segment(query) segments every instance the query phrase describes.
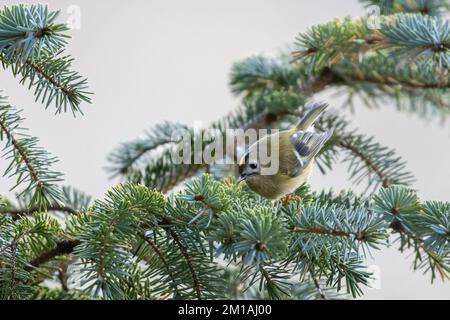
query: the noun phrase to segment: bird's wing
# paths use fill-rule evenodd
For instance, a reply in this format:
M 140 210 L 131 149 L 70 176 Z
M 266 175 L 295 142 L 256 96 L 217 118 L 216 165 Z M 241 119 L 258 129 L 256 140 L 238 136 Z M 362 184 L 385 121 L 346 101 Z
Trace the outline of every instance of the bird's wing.
M 301 174 L 303 168 L 305 168 L 318 153 L 326 142 L 327 142 L 333 134 L 330 132 L 318 133 L 300 130 L 296 132 L 290 136 L 290 143 L 294 146 L 295 152 L 294 152 L 298 160 L 294 170 L 289 174 L 294 177 L 295 177 Z
M 327 108 L 329 104 L 323 103 L 315 103 L 308 109 L 304 116 L 297 125 L 296 128 L 297 131 L 302 130 L 306 131 L 307 130 L 314 125 L 315 122 Z

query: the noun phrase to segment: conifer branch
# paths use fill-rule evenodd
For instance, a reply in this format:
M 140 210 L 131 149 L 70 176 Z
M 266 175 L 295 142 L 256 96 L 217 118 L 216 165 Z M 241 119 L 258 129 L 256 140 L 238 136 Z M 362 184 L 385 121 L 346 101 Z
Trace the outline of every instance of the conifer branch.
M 10 215 L 15 219 L 16 219 L 23 216 L 32 214 L 36 212 L 42 212 L 42 208 L 41 208 L 37 206 L 34 207 L 22 209 L 12 209 L 14 208 L 8 209 L 10 208 L 4 209 L 0 208 L 0 214 L 5 214 Z M 54 205 L 49 205 L 46 207 L 46 211 L 49 212 L 53 211 L 64 212 L 70 214 L 75 214 L 78 212 L 77 211 L 70 207 L 62 205 L 56 204 L 52 204 Z
M 154 129 L 146 133 L 144 138 L 138 139 L 134 141 L 123 144 L 109 155 L 108 159 L 111 165 L 108 169 L 112 174 L 113 176 L 118 175 L 125 175 L 135 167 L 141 158 L 145 156 L 148 152 L 154 151 L 160 147 L 175 143 L 173 135 L 178 131 L 185 131 L 190 129 L 187 126 L 174 123 L 165 122 L 164 124 L 156 125 Z
M 395 13 L 403 13 L 407 12 L 412 13 L 420 13 L 426 15 L 440 16 L 447 12 L 450 8 L 450 6 L 446 0 L 422 0 L 418 1 L 398 0 L 360 0 L 360 2 L 364 3 L 366 6 L 375 5 L 380 8 L 380 14 L 387 15 Z
M 448 217 L 450 217 L 450 203 L 429 202 L 421 204 L 415 191 L 407 188 L 396 186 L 398 187 L 382 190 L 374 199 L 374 210 L 383 215 L 393 230 L 400 234 L 401 251 L 412 246 L 416 255 L 414 262 L 414 269 L 423 268 L 427 270 L 431 270 L 431 276 L 432 280 L 436 277 L 435 272 L 437 269 L 442 279 L 448 279 L 450 275 L 450 252 L 449 248 L 450 242 Z M 442 235 L 435 234 L 430 237 L 429 229 L 430 227 Z M 428 261 L 423 261 L 422 252 L 424 254 Z M 427 240 L 421 236 L 426 235 Z
M 55 23 L 60 11 L 49 12 L 47 6 L 39 4 L 28 7 L 24 5 L 13 5 L 9 7 L 6 6 L 0 10 L 0 53 L 4 53 L 7 58 L 19 63 L 23 62 L 30 58 L 34 59 L 40 56 L 41 52 L 47 50 L 51 52 L 56 52 L 64 47 L 67 43 L 66 39 L 69 37 L 64 32 L 68 30 L 67 26 Z
M 151 222 L 146 228 L 161 227 L 172 240 L 179 252 L 187 269 L 196 298 L 203 299 L 203 283 L 200 279 L 200 267 L 184 243 L 195 241 L 189 236 L 190 232 L 200 228 L 208 239 L 222 244 L 215 254 L 225 254 L 225 260 L 236 261 L 236 256 L 241 256 L 243 265 L 254 265 L 258 270 L 258 264 L 269 264 L 261 269 L 262 275 L 275 298 L 279 298 L 284 289 L 275 272 L 269 276 L 263 272 L 276 261 L 284 261 L 283 265 L 294 265 L 294 270 L 314 270 L 313 274 L 320 287 L 320 278 L 325 277 L 328 285 L 340 289 L 341 279 L 347 279 L 347 290 L 354 295 L 362 294 L 358 284 L 365 284 L 369 275 L 360 269 L 361 258 L 360 245 L 377 249 L 387 237 L 387 229 L 394 226 L 393 221 L 400 220 L 406 235 L 413 237 L 413 231 L 417 234 L 435 232 L 432 237 L 438 236 L 438 222 L 450 213 L 450 205 L 440 206 L 426 204 L 431 225 L 423 224 L 422 229 L 412 228 L 424 216 L 417 211 L 419 203 L 414 198 L 411 189 L 395 186 L 384 189 L 372 201 L 349 193 L 336 196 L 329 193 L 311 194 L 308 188 L 301 188 L 295 201 L 287 206 L 275 203 L 276 210 L 281 210 L 282 215 L 272 213 L 274 209 L 272 204 L 263 201 L 246 189 L 237 189 L 233 183 L 220 183 L 205 177 L 194 181 L 174 200 L 178 207 L 166 208 L 171 214 L 167 216 L 158 214 L 145 220 Z M 60 255 L 71 254 L 86 260 L 86 242 L 97 240 L 79 234 L 80 240 L 65 240 L 34 257 L 25 269 L 30 272 Z M 145 202 L 155 204 L 156 197 L 147 198 L 150 194 L 145 188 L 128 185 L 109 194 L 128 198 L 127 207 L 137 214 Z M 431 268 L 440 272 L 445 277 L 448 267 L 447 261 L 448 249 L 431 248 L 432 242 L 423 241 L 420 246 L 431 259 Z M 170 265 L 174 256 L 163 247 L 159 248 L 152 242 L 150 248 L 163 263 L 162 271 L 174 278 L 168 283 L 178 283 Z M 201 217 L 197 223 L 187 222 L 193 217 L 185 211 L 195 212 L 200 204 L 214 209 L 211 223 L 204 224 Z M 127 228 L 128 222 L 115 219 L 116 229 Z M 286 251 L 282 249 L 287 238 L 291 249 Z M 89 225 L 80 225 L 84 233 L 89 233 Z M 448 247 L 448 243 L 435 242 L 444 248 Z M 230 198 L 234 201 L 233 206 L 228 208 Z M 337 275 L 326 270 L 339 270 Z M 255 202 L 260 208 L 255 213 Z M 131 212 L 123 207 L 128 217 Z M 286 238 L 290 230 L 293 237 Z M 142 219 L 136 219 L 136 223 L 141 224 Z M 89 223 L 99 223 L 88 219 Z M 117 243 L 119 249 L 124 245 Z M 210 276 L 218 275 L 210 272 Z M 127 254 L 123 259 L 129 259 Z
M 144 235 L 143 238 L 145 242 L 149 245 L 156 254 L 162 263 L 172 282 L 174 289 L 175 292 L 178 292 L 177 288 L 176 279 L 168 262 L 164 254 L 152 240 L 148 237 Z
M 82 243 L 78 240 L 66 240 L 57 242 L 55 247 L 49 250 L 44 252 L 38 256 L 32 259 L 27 267 L 24 269 L 29 272 L 41 266 L 59 256 L 72 254 L 75 247 Z
M 12 133 L 6 125 L 6 121 L 2 121 L 1 123 L 0 121 L 0 126 L 1 132 L 7 136 L 8 141 L 14 148 L 15 149 L 25 165 L 31 177 L 39 188 L 42 187 L 43 184 L 41 180 L 38 175 L 36 170 L 32 164 L 28 156 L 20 144 L 13 135 Z
M 63 33 L 69 29 L 65 25 L 54 22 L 60 12 L 49 12 L 47 7 L 43 5 L 32 6 L 28 8 L 22 5 L 15 5 L 0 10 L 0 61 L 4 69 L 10 68 L 14 76 L 21 75 L 20 83 L 24 84 L 29 81 L 28 89 L 35 88 L 34 94 L 37 102 L 40 98 L 47 109 L 52 102 L 56 105 L 56 113 L 66 112 L 69 106 L 74 115 L 81 111 L 80 106 L 81 102 L 91 103 L 90 92 L 86 91 L 87 87 L 87 79 L 81 77 L 77 72 L 70 70 L 73 59 L 69 56 L 62 56 L 68 36 Z
M 26 184 L 26 187 L 21 191 L 20 195 L 32 194 L 32 199 L 39 208 L 44 209 L 51 203 L 56 203 L 61 200 L 61 196 L 60 191 L 55 184 L 61 180 L 61 174 L 50 170 L 50 165 L 56 162 L 56 158 L 49 157 L 48 153 L 37 146 L 38 139 L 28 136 L 20 126 L 23 119 L 18 111 L 13 107 L 5 103 L 4 98 L 0 97 L 0 140 L 6 140 L 6 144 L 4 157 L 11 161 L 4 174 L 17 177 L 15 188 L 20 184 Z
M 322 300 L 328 300 L 328 298 L 322 288 L 318 279 L 315 275 L 313 270 L 311 268 L 310 270 L 310 274 L 313 280 L 314 285 L 316 289 L 319 294 L 319 295 Z
M 353 146 L 352 145 L 345 142 L 342 142 L 338 145 L 348 150 L 352 153 L 358 157 L 365 163 L 367 167 L 377 175 L 382 182 L 382 186 L 385 188 L 389 187 L 392 184 L 386 176 L 385 173 L 380 170 L 380 168 L 373 163 L 373 161 L 364 154 L 358 150 Z
M 375 33 L 366 27 L 365 22 L 361 20 L 352 21 L 348 19 L 315 27 L 299 37 L 299 43 L 305 48 L 303 52 L 295 54 L 298 61 L 293 66 L 283 59 L 275 59 L 256 56 L 235 65 L 232 75 L 231 85 L 234 93 L 245 93 L 246 99 L 257 100 L 261 103 L 261 96 L 290 92 L 301 97 L 310 96 L 329 87 L 346 85 L 353 89 L 364 91 L 363 84 L 373 84 L 388 96 L 392 94 L 388 86 L 400 86 L 397 92 L 406 91 L 415 93 L 415 89 L 420 88 L 422 92 L 430 90 L 448 90 L 448 71 L 439 72 L 439 67 L 447 64 L 445 49 L 448 41 L 445 24 L 435 18 L 416 15 L 397 15 L 390 17 L 383 17 L 381 29 Z M 358 158 L 375 174 L 384 186 L 410 180 L 406 172 L 402 180 L 390 179 L 380 166 L 375 164 L 380 161 L 379 157 L 385 157 L 383 166 L 391 161 L 395 163 L 394 159 L 386 158 L 388 154 L 365 154 L 362 146 L 354 143 L 368 144 L 370 140 L 365 140 L 360 136 L 351 137 L 349 133 L 336 132 L 342 137 L 346 136 L 346 141 L 337 144 Z M 240 128 L 258 127 L 260 125 L 271 127 L 286 115 L 292 114 L 289 109 L 266 112 L 261 107 L 253 110 L 247 108 L 243 112 L 249 114 L 253 112 L 251 117 L 245 116 L 246 122 L 240 121 Z M 159 162 L 165 162 L 167 167 L 172 167 L 164 152 L 158 160 L 149 164 L 146 168 L 150 174 L 141 173 L 134 176 L 134 182 L 143 182 L 150 186 L 157 186 L 152 179 L 153 172 L 170 172 L 170 169 L 157 169 Z M 406 66 L 399 72 L 396 55 L 407 55 L 412 52 L 419 61 L 423 60 L 422 67 Z M 407 30 L 417 26 L 436 30 L 436 35 L 427 34 L 418 40 Z M 436 105 L 437 110 L 448 113 L 442 100 L 436 100 L 430 94 L 422 95 L 430 103 Z M 203 167 L 186 166 L 189 178 Z M 353 58 L 359 55 L 364 55 L 360 62 Z M 439 50 L 432 49 L 443 47 L 444 54 Z M 358 166 L 352 174 L 361 170 Z M 397 163 L 396 168 L 400 168 L 403 164 Z M 333 34 L 333 41 L 330 40 L 329 34 Z M 397 35 L 405 31 L 404 37 Z M 311 74 L 305 78 L 305 73 Z M 217 123 L 227 123 L 222 120 Z M 215 128 L 221 128 L 214 123 Z M 378 145 L 379 150 L 384 149 Z M 410 55 L 406 61 L 410 61 Z
M 182 242 L 182 240 L 179 236 L 172 228 L 166 226 L 162 228 L 172 237 L 172 238 L 178 247 L 183 256 L 186 261 L 187 266 L 191 275 L 193 284 L 193 289 L 195 290 L 196 296 L 198 300 L 203 300 L 202 290 L 197 272 L 195 267 L 194 267 L 192 258 L 188 252 L 186 248 Z M 167 225 L 167 222 L 163 221 L 162 222 L 163 225 Z
M 326 112 L 315 124 L 318 131 L 334 131 L 333 135 L 316 158 L 316 164 L 324 174 L 336 164 L 339 154 L 344 153 L 351 181 L 357 184 L 365 180 L 374 193 L 355 194 L 351 192 L 312 192 L 307 185 L 300 186 L 290 197 L 275 201 L 264 199 L 232 178 L 235 167 L 226 172 L 213 164 L 174 164 L 171 155 L 177 143 L 177 129 L 189 133 L 193 141 L 208 128 L 198 131 L 181 124 L 164 123 L 137 140 L 123 144 L 109 156 L 111 174 L 125 177 L 129 182 L 116 187 L 91 205 L 90 197 L 73 189 L 56 187 L 61 175 L 50 170 L 48 165 L 56 160 L 37 146 L 37 139 L 22 135 L 19 112 L 5 103 L 0 103 L 0 140 L 6 142 L 6 157 L 12 161 L 5 174 L 16 177 L 17 185 L 25 184 L 25 191 L 19 195 L 17 207 L 5 199 L 0 198 L 0 298 L 29 299 L 34 297 L 58 299 L 75 298 L 131 299 L 215 299 L 224 297 L 286 299 L 328 299 L 344 291 L 356 298 L 361 295 L 371 276 L 364 264 L 367 253 L 385 247 L 393 233 L 400 243 L 399 251 L 414 250 L 413 267 L 446 280 L 450 279 L 450 202 L 422 201 L 414 190 L 406 186 L 414 180 L 404 161 L 393 151 L 377 143 L 375 139 L 350 128 L 350 123 L 336 113 Z M 222 133 L 228 128 L 284 129 L 292 126 L 303 114 L 309 101 L 317 94 L 331 88 L 346 89 L 350 105 L 354 94 L 362 96 L 366 105 L 376 104 L 386 98 L 395 100 L 400 111 L 407 102 L 412 112 L 431 110 L 448 115 L 450 31 L 448 22 L 437 17 L 449 7 L 443 0 L 393 0 L 384 3 L 380 29 L 374 30 L 362 19 L 344 19 L 313 27 L 298 36 L 299 50 L 292 55 L 273 58 L 255 56 L 234 65 L 231 78 L 232 92 L 243 97 L 241 107 L 210 125 Z M 0 61 L 34 89 L 36 97 L 48 106 L 54 102 L 58 113 L 70 108 L 75 114 L 82 102 L 91 102 L 86 80 L 70 69 L 72 58 L 61 55 L 66 44 L 66 26 L 54 23 L 57 14 L 40 5 L 31 7 L 13 6 L 0 10 Z M 67 288 L 65 274 L 44 272 L 55 267 L 58 257 L 70 256 L 66 263 L 82 283 Z M 60 280 L 63 290 L 44 289 L 41 280 Z M 62 211 L 69 213 L 62 224 L 44 211 Z M 181 190 L 166 197 L 162 194 L 186 181 Z M 241 282 L 241 287 L 230 293 L 235 282 Z M 379 1 L 363 1 L 369 5 Z

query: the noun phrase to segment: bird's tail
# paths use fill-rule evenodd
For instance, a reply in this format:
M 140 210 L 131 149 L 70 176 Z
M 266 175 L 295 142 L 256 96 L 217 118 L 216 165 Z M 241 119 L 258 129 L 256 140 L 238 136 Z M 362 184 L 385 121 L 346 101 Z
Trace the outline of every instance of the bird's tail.
M 291 142 L 294 146 L 296 153 L 296 155 L 302 168 L 309 164 L 312 159 L 317 155 L 325 144 L 332 136 L 333 132 L 327 132 L 319 133 L 311 132 L 299 131 L 290 137 Z
M 308 109 L 305 115 L 300 121 L 296 127 L 297 131 L 301 130 L 305 131 L 312 126 L 317 119 L 325 110 L 328 106 L 328 104 L 324 103 L 315 103 Z

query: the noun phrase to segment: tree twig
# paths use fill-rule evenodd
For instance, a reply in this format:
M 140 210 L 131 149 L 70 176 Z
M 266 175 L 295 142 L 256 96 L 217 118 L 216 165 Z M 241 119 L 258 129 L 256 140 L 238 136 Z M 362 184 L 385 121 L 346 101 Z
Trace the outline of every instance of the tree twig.
M 196 271 L 193 264 L 192 258 L 187 251 L 185 246 L 182 242 L 180 236 L 169 226 L 170 222 L 165 220 L 161 222 L 163 228 L 173 239 L 179 248 L 186 261 L 188 267 L 192 278 L 193 283 L 193 287 L 195 291 L 198 300 L 202 300 L 202 294 L 201 285 Z
M 26 166 L 30 175 L 30 176 L 40 189 L 43 185 L 43 183 L 39 177 L 37 170 L 34 167 L 25 151 L 20 144 L 15 138 L 12 133 L 0 119 L 0 129 L 5 133 L 9 140 L 11 144 L 18 153 L 20 157 L 22 159 Z
M 144 235 L 143 236 L 145 242 L 149 245 L 159 258 L 162 263 L 163 263 L 164 267 L 168 273 L 170 278 L 171 278 L 173 285 L 173 289 L 178 292 L 177 288 L 176 281 L 170 266 L 162 252 L 161 252 L 156 244 L 148 237 Z
M 0 214 L 5 214 L 10 215 L 15 219 L 36 212 L 42 212 L 43 210 L 36 206 L 26 209 L 0 209 Z M 71 207 L 62 205 L 54 204 L 55 205 L 47 206 L 47 207 L 45 211 L 58 211 L 65 212 L 69 214 L 77 214 L 77 211 Z
M 28 266 L 25 267 L 25 270 L 29 272 L 43 264 L 48 262 L 58 256 L 65 255 L 73 253 L 74 248 L 82 242 L 79 240 L 65 240 L 63 241 L 59 241 L 54 248 L 42 253 L 42 254 L 32 260 L 31 261 Z
M 328 300 L 328 298 L 324 292 L 317 277 L 316 277 L 314 272 L 311 266 L 309 269 L 309 270 L 311 277 L 313 280 L 314 285 L 320 296 L 322 300 Z
M 344 142 L 340 142 L 339 145 L 341 147 L 348 150 L 354 154 L 361 159 L 365 163 L 367 167 L 373 171 L 379 177 L 382 182 L 382 186 L 387 189 L 391 184 L 390 180 L 387 178 L 385 173 L 373 163 L 373 161 L 367 157 L 353 146 L 351 144 Z

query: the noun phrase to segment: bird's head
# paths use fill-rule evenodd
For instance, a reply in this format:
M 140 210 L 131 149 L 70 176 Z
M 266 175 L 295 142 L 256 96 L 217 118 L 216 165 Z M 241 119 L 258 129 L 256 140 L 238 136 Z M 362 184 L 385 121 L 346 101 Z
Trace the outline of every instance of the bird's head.
M 259 164 L 257 160 L 249 160 L 249 157 L 247 153 L 241 160 L 239 163 L 239 172 L 240 178 L 239 176 L 238 182 L 246 181 L 249 179 L 254 178 L 260 175 L 261 173 L 261 169 Z

